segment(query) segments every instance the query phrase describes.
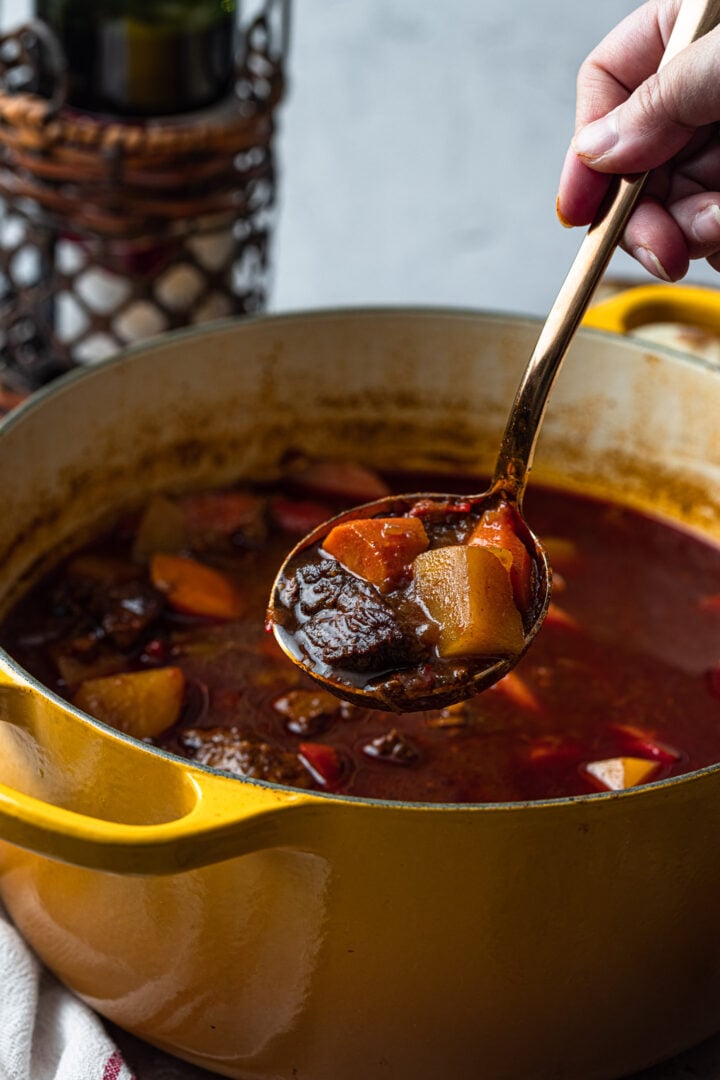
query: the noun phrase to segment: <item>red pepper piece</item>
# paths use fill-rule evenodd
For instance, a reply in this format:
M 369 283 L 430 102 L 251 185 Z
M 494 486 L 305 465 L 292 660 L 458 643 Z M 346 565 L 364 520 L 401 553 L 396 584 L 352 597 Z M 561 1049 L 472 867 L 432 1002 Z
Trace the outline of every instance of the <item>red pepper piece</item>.
M 357 463 L 327 460 L 319 460 L 291 473 L 287 479 L 294 487 L 326 497 L 344 499 L 351 505 L 369 502 L 390 494 L 390 489 L 382 478 L 374 471 Z
M 645 758 L 665 764 L 671 764 L 681 759 L 682 754 L 669 745 L 656 739 L 654 733 L 638 727 L 616 723 L 609 724 L 611 730 L 620 736 L 621 747 L 624 754 L 632 756 Z
M 519 522 L 517 512 L 508 503 L 500 503 L 497 507 L 484 513 L 468 540 L 468 545 L 479 545 L 500 548 L 509 551 L 513 557 L 510 573 L 515 601 L 521 613 L 527 611 L 530 605 L 532 581 L 532 561 L 530 555 L 518 533 Z
M 154 638 L 147 641 L 142 650 L 142 658 L 149 663 L 162 665 L 167 663 L 169 654 L 169 645 L 167 641 L 159 638 Z
M 320 502 L 276 497 L 270 501 L 270 513 L 276 524 L 286 532 L 300 536 L 306 535 L 331 517 L 333 512 L 328 506 Z
M 342 764 L 336 750 L 327 744 L 310 742 L 304 742 L 299 745 L 299 756 L 316 781 L 326 787 L 333 787 L 338 784 L 342 776 Z
M 449 514 L 455 513 L 460 514 L 467 514 L 472 511 L 473 505 L 469 500 L 451 500 L 440 502 L 430 499 L 418 499 L 408 510 L 408 516 L 423 518 L 434 521 L 440 521 Z
M 236 532 L 241 531 L 262 513 L 262 500 L 256 494 L 246 491 L 229 489 L 225 490 L 201 492 L 184 496 L 181 502 L 182 510 L 189 528 L 193 534 L 217 536 L 229 536 Z

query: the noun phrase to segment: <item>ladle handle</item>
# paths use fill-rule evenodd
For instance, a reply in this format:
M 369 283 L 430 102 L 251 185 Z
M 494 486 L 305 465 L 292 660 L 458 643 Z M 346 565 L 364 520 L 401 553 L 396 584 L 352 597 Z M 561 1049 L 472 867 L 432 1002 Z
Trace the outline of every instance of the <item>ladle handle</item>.
M 646 174 L 630 178 L 614 178 L 606 198 L 592 222 L 541 331 L 516 393 L 502 440 L 492 484 L 493 489 L 509 493 L 519 504 L 522 499 L 547 401 L 569 346 L 621 236 L 626 223 L 641 193 L 647 178 Z M 663 66 L 684 48 L 711 30 L 720 20 L 720 0 L 683 0 L 676 22 L 659 66 Z

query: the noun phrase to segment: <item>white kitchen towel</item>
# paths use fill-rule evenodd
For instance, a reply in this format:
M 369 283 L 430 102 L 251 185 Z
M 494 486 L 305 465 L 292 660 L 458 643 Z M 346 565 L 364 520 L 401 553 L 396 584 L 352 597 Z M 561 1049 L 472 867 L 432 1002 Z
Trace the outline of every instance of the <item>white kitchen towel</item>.
M 0 1080 L 135 1080 L 120 1051 L 110 1037 L 97 1015 L 63 987 L 41 964 L 5 914 L 0 909 Z

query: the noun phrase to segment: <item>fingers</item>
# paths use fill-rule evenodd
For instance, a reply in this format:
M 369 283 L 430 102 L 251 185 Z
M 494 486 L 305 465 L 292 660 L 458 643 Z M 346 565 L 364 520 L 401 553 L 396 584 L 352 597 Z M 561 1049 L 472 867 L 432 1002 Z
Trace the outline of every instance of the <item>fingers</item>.
M 653 198 L 645 197 L 640 201 L 625 231 L 621 247 L 635 258 L 654 276 L 664 281 L 677 281 L 687 273 L 690 260 L 705 258 L 716 268 L 720 265 L 720 192 L 702 192 L 677 201 L 666 207 Z
M 629 97 L 610 112 L 577 132 L 573 144 L 576 153 L 590 168 L 609 173 L 637 173 L 652 169 L 674 157 L 691 139 L 697 130 L 720 121 L 720 80 L 716 77 L 720 52 L 720 26 L 703 38 L 689 46 L 659 71 L 644 80 Z
M 720 268 L 720 78 L 720 26 L 691 45 L 657 71 L 678 12 L 681 0 L 650 0 L 613 30 L 588 57 L 579 74 L 575 136 L 561 172 L 557 206 L 558 216 L 565 225 L 585 225 L 592 221 L 607 189 L 610 174 L 650 174 L 649 183 L 626 228 L 622 246 L 660 280 L 677 280 L 685 275 L 691 259 L 705 258 L 714 268 Z
M 626 228 L 621 246 L 641 264 L 652 275 L 663 281 L 676 281 L 682 278 L 688 270 L 689 262 L 688 247 L 681 228 L 666 208 L 660 203 L 649 197 L 643 197 L 639 202 Z
M 679 6 L 679 0 L 651 0 L 630 14 L 610 32 L 590 54 L 580 68 L 577 81 L 576 118 L 576 132 L 597 119 L 606 115 L 626 100 L 632 92 L 658 70 Z
M 674 21 L 674 16 L 679 0 L 663 3 L 659 0 L 652 0 L 623 20 L 595 49 L 580 68 L 577 81 L 576 132 L 583 130 L 588 124 L 606 115 L 625 101 L 633 90 L 657 70 Z M 607 189 L 607 182 L 591 178 L 590 163 L 583 163 L 571 145 L 561 173 L 556 207 L 561 223 L 571 226 L 584 225 L 591 221 Z
M 720 254 L 720 193 L 712 192 L 695 195 L 675 203 L 668 209 L 682 234 L 690 259 L 711 258 Z
M 590 224 L 610 182 L 610 177 L 592 170 L 579 159 L 571 148 L 568 152 L 561 176 L 556 206 L 557 213 L 561 223 L 567 227 Z

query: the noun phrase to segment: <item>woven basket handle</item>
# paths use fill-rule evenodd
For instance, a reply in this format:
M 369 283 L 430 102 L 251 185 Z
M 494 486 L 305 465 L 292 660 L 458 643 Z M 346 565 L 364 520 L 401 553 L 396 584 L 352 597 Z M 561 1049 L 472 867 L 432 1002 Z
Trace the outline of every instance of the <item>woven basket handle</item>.
M 266 23 L 270 29 L 270 37 L 271 55 L 278 59 L 287 59 L 290 43 L 291 21 L 290 0 L 264 0 L 263 13 Z
M 45 100 L 45 112 L 47 116 L 55 115 L 67 100 L 67 67 L 62 47 L 52 30 L 41 20 L 31 20 L 0 35 L 0 88 L 8 93 L 42 95 Z

